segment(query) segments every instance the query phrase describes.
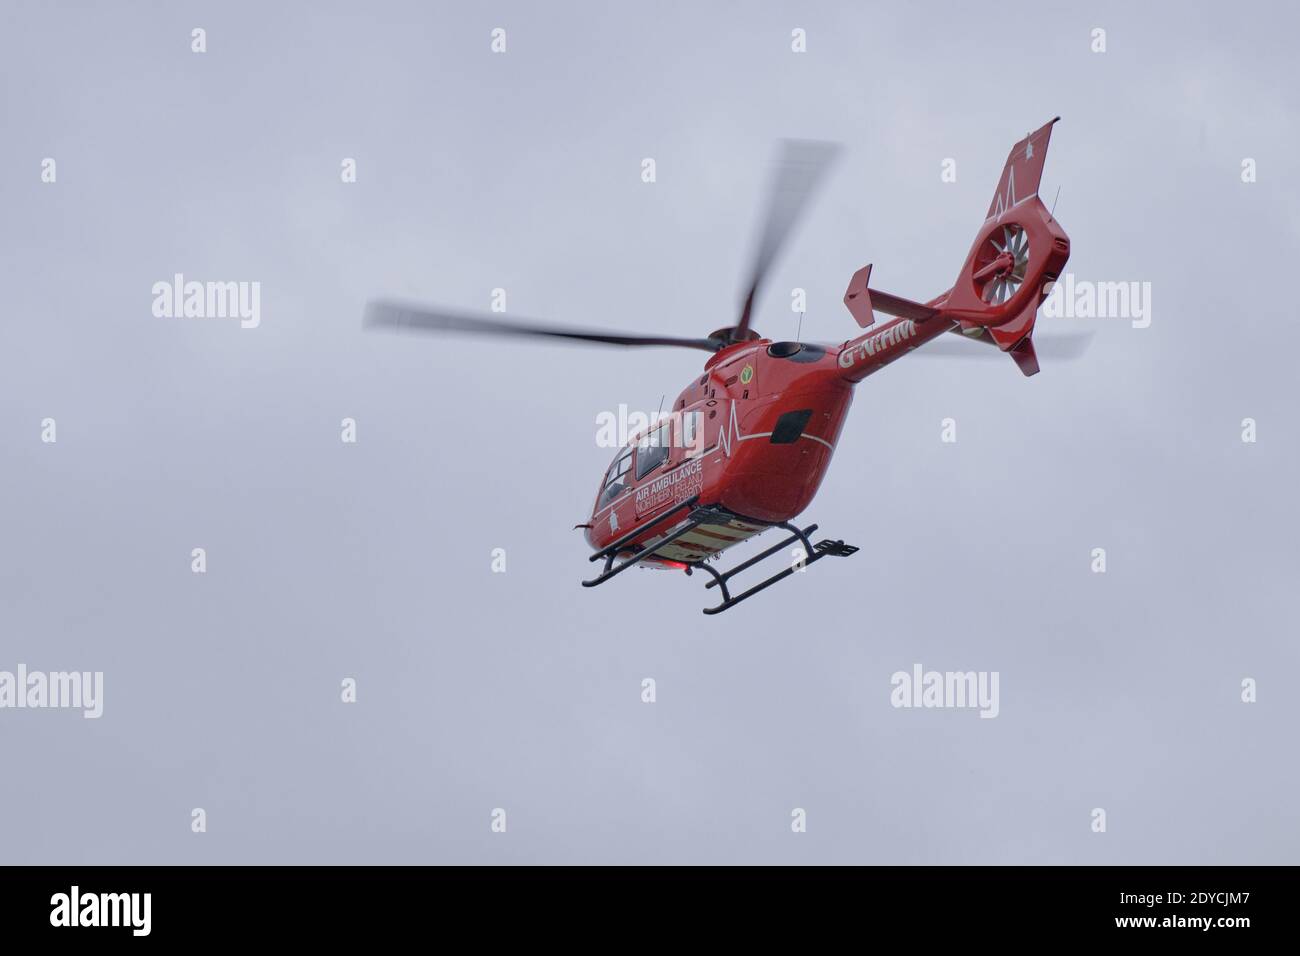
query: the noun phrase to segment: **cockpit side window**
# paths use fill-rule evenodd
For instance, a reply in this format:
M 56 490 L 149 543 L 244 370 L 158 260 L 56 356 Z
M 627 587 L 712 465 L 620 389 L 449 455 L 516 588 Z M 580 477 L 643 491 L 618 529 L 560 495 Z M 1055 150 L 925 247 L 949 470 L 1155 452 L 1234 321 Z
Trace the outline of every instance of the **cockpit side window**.
M 627 475 L 631 468 L 632 448 L 628 448 L 621 451 L 608 470 L 599 503 L 602 507 L 615 499 L 627 486 Z
M 641 440 L 638 444 L 637 455 L 636 474 L 638 481 L 651 471 L 663 464 L 669 457 L 671 446 L 671 427 L 669 422 L 664 424 Z

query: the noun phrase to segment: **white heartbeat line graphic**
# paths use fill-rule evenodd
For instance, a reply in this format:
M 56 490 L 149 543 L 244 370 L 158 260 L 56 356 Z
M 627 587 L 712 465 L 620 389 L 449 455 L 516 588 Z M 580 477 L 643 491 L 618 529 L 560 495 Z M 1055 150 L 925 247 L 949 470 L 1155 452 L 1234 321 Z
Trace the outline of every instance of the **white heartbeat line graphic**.
M 995 219 L 999 217 L 1008 209 L 1016 204 L 1015 199 L 1014 165 L 1009 168 L 1006 194 L 1000 192 L 997 196 L 994 211 L 990 219 Z
M 1009 165 L 1006 191 L 996 194 L 994 212 L 987 218 L 986 222 L 998 218 L 1011 208 L 1032 197 L 1035 193 L 1030 194 L 1022 199 L 1017 199 L 1015 183 L 1015 160 Z M 1033 148 L 1032 137 L 1027 137 L 1024 156 L 1026 160 L 1033 158 Z
M 728 423 L 720 432 L 718 438 L 718 443 L 721 447 L 725 456 L 730 458 L 733 442 L 771 437 L 772 432 L 756 433 L 744 435 L 740 433 L 736 408 L 736 402 L 733 398 L 730 403 L 730 409 Z M 835 446 L 824 439 L 804 433 L 799 436 L 819 443 L 833 451 Z
M 726 457 L 730 458 L 733 440 L 737 442 L 747 438 L 766 437 L 771 435 L 770 431 L 766 436 L 756 435 L 745 436 L 740 434 L 735 399 L 730 401 L 729 418 L 727 425 L 719 431 L 719 443 Z

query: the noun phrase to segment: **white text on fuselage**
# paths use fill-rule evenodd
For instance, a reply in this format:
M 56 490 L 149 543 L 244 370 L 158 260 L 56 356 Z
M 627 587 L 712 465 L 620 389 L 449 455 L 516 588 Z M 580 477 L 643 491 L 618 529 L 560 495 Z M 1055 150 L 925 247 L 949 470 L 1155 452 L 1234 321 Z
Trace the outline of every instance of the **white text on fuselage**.
M 668 502 L 677 503 L 699 492 L 702 482 L 702 461 L 698 458 L 689 461 L 670 472 L 637 489 L 635 500 L 635 509 L 638 514 L 650 508 L 657 507 Z
M 838 363 L 841 368 L 850 368 L 855 362 L 863 361 L 894 345 L 914 337 L 916 329 L 915 323 L 909 319 L 895 324 L 865 339 L 856 345 L 841 351 L 838 358 Z

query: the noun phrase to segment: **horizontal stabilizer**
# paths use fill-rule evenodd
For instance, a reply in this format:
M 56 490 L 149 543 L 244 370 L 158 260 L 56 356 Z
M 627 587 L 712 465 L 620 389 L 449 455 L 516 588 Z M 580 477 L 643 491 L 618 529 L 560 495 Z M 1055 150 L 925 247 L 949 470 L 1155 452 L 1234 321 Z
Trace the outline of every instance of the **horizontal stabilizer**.
M 869 288 L 872 265 L 868 264 L 854 273 L 844 297 L 844 303 L 861 328 L 868 328 L 875 322 L 874 311 L 878 310 L 887 314 L 916 321 L 924 321 L 940 314 L 938 309 L 878 290 Z
M 869 293 L 872 306 L 878 310 L 894 316 L 911 319 L 915 321 L 924 321 L 939 314 L 938 309 L 875 289 L 871 289 Z

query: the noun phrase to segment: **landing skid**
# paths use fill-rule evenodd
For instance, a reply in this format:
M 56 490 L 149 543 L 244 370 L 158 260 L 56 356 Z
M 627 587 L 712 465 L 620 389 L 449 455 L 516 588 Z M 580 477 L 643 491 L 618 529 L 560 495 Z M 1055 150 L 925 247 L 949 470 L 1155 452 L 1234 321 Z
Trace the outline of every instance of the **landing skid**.
M 661 524 L 665 519 L 691 509 L 698 503 L 698 495 L 685 501 L 666 512 L 647 527 L 637 528 L 590 556 L 589 561 L 605 560 L 603 572 L 593 579 L 581 581 L 584 587 L 595 587 L 651 556 L 656 549 L 672 542 L 694 530 L 713 514 L 708 509 L 699 509 L 690 513 L 690 519 L 688 523 L 651 547 L 642 550 L 616 566 L 614 560 L 618 553 L 629 545 L 631 541 L 645 533 L 648 528 Z
M 707 615 L 719 614 L 826 556 L 849 557 L 860 549 L 839 540 L 824 539 L 813 546 L 809 537 L 819 528 L 816 524 L 800 529 L 786 521 L 771 526 L 787 531 L 790 536 L 725 572 L 720 572 L 702 560 L 687 566 L 688 575 L 694 569 L 700 569 L 712 576 L 705 588 L 719 587 L 723 599 L 717 606 L 702 610 Z M 628 548 L 632 540 L 644 534 L 647 528 L 636 529 L 589 557 L 591 561 L 605 560 L 602 572 L 594 578 L 582 581 L 583 587 L 595 587 L 655 554 L 658 549 L 670 544 L 705 524 L 724 523 L 735 516 L 724 510 L 710 507 L 695 508 L 699 498 L 690 498 L 656 519 L 655 525 L 683 512 L 688 512 L 687 522 L 657 542 L 615 565 L 614 561 L 619 552 Z M 800 543 L 806 557 L 733 597 L 726 583 L 734 576 L 795 543 Z
M 790 536 L 725 572 L 719 572 L 705 562 L 697 562 L 690 567 L 705 570 L 714 579 L 705 584 L 706 588 L 719 587 L 723 600 L 718 606 L 703 609 L 703 614 L 712 615 L 723 612 L 791 575 L 806 568 L 825 556 L 848 557 L 857 552 L 859 548 L 839 540 L 824 539 L 813 546 L 808 537 L 819 528 L 815 523 L 801 530 L 785 521 L 773 526 L 789 532 Z M 733 597 L 728 590 L 727 583 L 733 576 L 797 542 L 801 544 L 805 558 L 797 562 L 792 561 L 788 567 Z

